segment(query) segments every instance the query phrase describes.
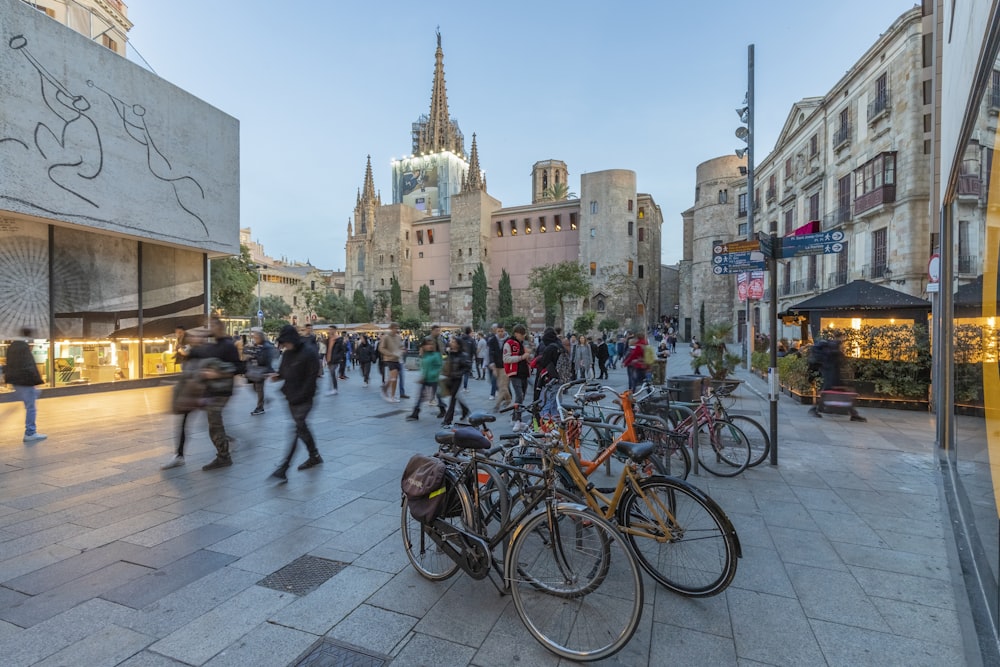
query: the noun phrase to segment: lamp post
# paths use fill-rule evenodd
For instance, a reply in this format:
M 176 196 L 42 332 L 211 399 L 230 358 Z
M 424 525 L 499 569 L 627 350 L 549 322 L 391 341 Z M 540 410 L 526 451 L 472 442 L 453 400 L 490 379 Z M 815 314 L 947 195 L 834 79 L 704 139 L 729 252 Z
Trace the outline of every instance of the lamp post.
M 746 144 L 746 148 L 736 149 L 735 154 L 740 158 L 747 157 L 747 166 L 739 170 L 747 176 L 746 213 L 746 239 L 750 241 L 754 240 L 754 118 L 754 44 L 749 44 L 748 49 L 748 82 L 746 95 L 742 106 L 736 109 L 740 122 L 745 124 L 738 127 L 735 135 Z M 748 294 L 746 301 L 744 329 L 745 343 L 745 362 L 747 369 L 751 368 L 754 335 L 752 323 L 750 299 Z M 747 284 L 748 288 L 752 273 L 747 273 Z
M 258 305 L 257 316 L 258 322 L 258 326 L 262 328 L 263 326 L 263 314 L 261 300 L 261 282 L 262 278 L 261 269 L 266 267 L 260 264 L 255 264 L 254 267 L 257 271 L 258 275 L 257 287 Z

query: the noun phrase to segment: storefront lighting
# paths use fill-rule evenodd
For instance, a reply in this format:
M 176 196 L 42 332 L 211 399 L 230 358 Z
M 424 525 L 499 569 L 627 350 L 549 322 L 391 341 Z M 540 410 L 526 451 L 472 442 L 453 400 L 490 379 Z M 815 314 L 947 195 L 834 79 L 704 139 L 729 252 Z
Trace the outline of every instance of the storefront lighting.
M 854 330 L 860 330 L 861 326 L 861 319 L 859 318 L 852 318 L 851 321 L 851 328 Z

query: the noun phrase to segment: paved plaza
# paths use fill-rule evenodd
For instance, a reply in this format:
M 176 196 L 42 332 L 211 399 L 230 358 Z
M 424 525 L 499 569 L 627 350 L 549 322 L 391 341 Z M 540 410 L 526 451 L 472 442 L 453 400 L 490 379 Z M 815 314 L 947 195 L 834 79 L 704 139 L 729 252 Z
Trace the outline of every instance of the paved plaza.
M 352 664 L 431 665 L 555 665 L 561 662 L 529 637 L 510 602 L 490 584 L 460 574 L 440 584 L 424 580 L 411 568 L 401 546 L 399 477 L 411 454 L 434 452 L 434 408 L 425 409 L 419 422 L 404 422 L 412 401 L 389 405 L 353 371 L 336 396 L 319 395 L 311 420 L 325 464 L 306 471 L 290 470 L 287 485 L 267 478 L 284 453 L 293 425 L 277 385 L 270 385 L 266 414 L 252 418 L 253 390 L 241 384 L 226 412 L 228 430 L 236 439 L 233 467 L 203 473 L 200 467 L 214 457 L 203 413 L 191 420 L 186 467 L 160 471 L 173 452 L 178 417 L 169 413 L 170 386 L 40 400 L 38 427 L 49 440 L 22 445 L 23 407 L 0 402 L 0 665 L 46 666 L 291 665 L 323 638 L 326 664 L 344 664 L 352 646 L 363 654 Z M 928 665 L 980 665 L 972 631 L 941 494 L 932 414 L 862 408 L 868 423 L 852 423 L 845 417 L 814 418 L 784 395 L 779 404 L 780 466 L 762 465 L 730 480 L 701 475 L 688 478 L 718 501 L 736 526 L 744 553 L 732 585 L 719 596 L 694 601 L 666 591 L 647 578 L 643 619 L 629 646 L 606 663 L 626 665 Z M 294 562 L 328 569 L 318 587 L 273 586 L 276 572 Z M 744 373 L 736 410 L 766 421 L 765 383 Z M 488 383 L 472 380 L 466 400 L 476 409 L 488 408 Z M 689 372 L 686 345 L 669 362 L 670 375 Z M 610 385 L 625 387 L 624 371 L 612 371 Z M 405 387 L 415 397 L 417 374 L 410 372 Z

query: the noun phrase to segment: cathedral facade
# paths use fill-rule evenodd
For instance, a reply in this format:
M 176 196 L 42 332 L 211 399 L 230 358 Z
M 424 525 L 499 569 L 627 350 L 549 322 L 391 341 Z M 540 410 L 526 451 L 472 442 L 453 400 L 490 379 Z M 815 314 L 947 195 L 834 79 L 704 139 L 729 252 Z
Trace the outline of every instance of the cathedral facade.
M 458 124 L 449 115 L 440 35 L 438 35 L 430 111 L 412 124 L 412 154 L 392 163 L 392 201 L 384 203 L 376 190 L 369 156 L 347 235 L 345 289 L 348 298 L 357 289 L 370 298 L 387 300 L 393 279 L 399 281 L 404 307 L 416 311 L 419 290 L 426 284 L 431 294 L 430 320 L 472 324 L 472 277 L 481 263 L 487 276 L 490 318 L 496 310 L 498 287 L 503 269 L 510 275 L 515 314 L 534 326 L 544 323 L 545 312 L 541 300 L 529 289 L 529 277 L 533 268 L 568 261 L 581 262 L 589 276 L 592 290 L 587 297 L 565 304 L 565 326 L 585 312 L 594 311 L 597 323 L 606 318 L 616 319 L 623 327 L 635 328 L 653 323 L 659 318 L 662 213 L 651 196 L 637 191 L 635 171 L 613 169 L 582 174 L 579 198 L 569 192 L 567 164 L 553 158 L 536 162 L 532 169 L 531 204 L 506 207 L 488 193 L 474 133 L 468 154 Z

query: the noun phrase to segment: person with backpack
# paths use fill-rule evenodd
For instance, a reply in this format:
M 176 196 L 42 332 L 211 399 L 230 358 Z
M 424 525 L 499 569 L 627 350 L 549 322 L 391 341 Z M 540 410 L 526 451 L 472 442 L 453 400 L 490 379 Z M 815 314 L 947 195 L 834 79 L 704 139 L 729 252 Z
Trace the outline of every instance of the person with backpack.
M 526 329 L 524 325 L 518 324 L 513 329 L 513 335 L 504 342 L 503 349 L 503 355 L 504 371 L 508 378 L 514 403 L 519 405 L 523 403 L 527 387 L 527 382 L 530 372 L 528 361 L 530 355 L 524 344 Z
M 257 399 L 256 408 L 251 412 L 251 416 L 256 416 L 264 414 L 265 384 L 269 376 L 274 373 L 273 363 L 276 355 L 276 349 L 261 330 L 253 330 L 251 334 L 253 344 L 245 348 L 246 363 L 245 368 L 245 375 L 248 381 L 253 385 Z
M 363 387 L 370 387 L 370 375 L 372 363 L 376 357 L 376 352 L 367 335 L 363 335 L 355 350 L 355 354 L 359 365 L 360 365 L 363 379 Z
M 339 390 L 338 383 L 338 379 L 347 379 L 344 373 L 344 368 L 346 361 L 346 347 L 342 336 L 336 335 L 336 327 L 332 327 L 329 340 L 325 354 L 325 362 L 330 371 L 331 383 L 331 388 L 326 395 L 337 395 Z
M 554 393 L 561 385 L 558 361 L 564 352 L 564 348 L 553 327 L 547 327 L 543 333 L 536 356 L 535 368 L 536 372 L 534 387 L 534 400 L 537 400 L 544 395 L 546 405 L 551 401 L 554 406 Z

